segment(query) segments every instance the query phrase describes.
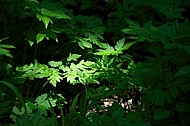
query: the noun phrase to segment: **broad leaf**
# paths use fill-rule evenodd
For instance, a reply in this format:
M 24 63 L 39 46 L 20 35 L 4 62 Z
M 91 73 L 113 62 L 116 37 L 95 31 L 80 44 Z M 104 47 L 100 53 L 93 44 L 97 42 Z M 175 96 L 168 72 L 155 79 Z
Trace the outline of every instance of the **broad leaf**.
M 45 38 L 46 34 L 44 34 L 38 33 L 36 37 L 37 44 L 38 43 L 40 42 Z
M 170 89 L 170 93 L 172 96 L 176 98 L 178 95 L 179 94 L 178 89 L 177 87 L 173 87 L 171 88 Z
M 179 102 L 176 104 L 176 108 L 175 109 L 180 112 L 185 112 L 189 113 L 190 111 L 190 104 L 189 104 L 185 102 Z
M 157 105 L 162 106 L 163 105 L 165 100 L 164 91 L 160 89 L 155 89 L 152 91 L 148 92 L 148 97 L 151 101 Z
M 176 72 L 175 76 L 181 76 L 190 74 L 190 65 L 182 67 L 181 67 L 177 73 Z
M 45 24 L 45 28 L 47 29 L 49 23 L 53 23 L 53 22 L 49 17 L 40 15 L 41 14 L 36 14 L 36 17 Z
M 171 113 L 164 108 L 159 108 L 155 110 L 154 115 L 154 119 L 158 120 L 167 118 L 169 115 Z

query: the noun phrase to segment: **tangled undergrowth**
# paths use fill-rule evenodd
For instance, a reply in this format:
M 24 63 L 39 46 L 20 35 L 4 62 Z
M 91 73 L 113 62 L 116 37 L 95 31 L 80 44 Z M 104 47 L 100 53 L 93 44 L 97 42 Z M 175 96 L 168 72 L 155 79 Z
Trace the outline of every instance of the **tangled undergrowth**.
M 190 4 L 189 0 L 80 0 L 0 0 L 0 66 L 0 125 L 19 126 L 129 126 L 166 126 L 186 126 L 190 125 L 190 101 L 188 97 L 190 93 L 190 46 L 189 42 L 190 36 L 190 24 L 189 20 Z

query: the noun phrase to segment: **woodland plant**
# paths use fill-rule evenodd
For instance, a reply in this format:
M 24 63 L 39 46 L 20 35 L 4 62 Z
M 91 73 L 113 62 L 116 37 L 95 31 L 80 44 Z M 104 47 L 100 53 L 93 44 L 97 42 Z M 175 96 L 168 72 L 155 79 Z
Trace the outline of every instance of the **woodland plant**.
M 16 0 L 2 0 L 0 3 L 1 10 L 0 15 L 0 48 L 0 113 L 0 125 L 31 126 L 102 126 L 106 125 L 121 126 L 156 126 L 165 125 L 174 126 L 189 125 L 190 103 L 188 96 L 190 91 L 190 45 L 188 41 L 190 38 L 189 8 L 190 4 L 189 0 L 122 0 L 109 0 L 105 1 L 99 0 L 95 1 L 87 0 L 77 1 L 79 0 Z M 111 105 L 107 107 L 103 105 L 105 98 L 113 101 Z M 130 100 L 132 101 L 132 106 L 124 105 Z

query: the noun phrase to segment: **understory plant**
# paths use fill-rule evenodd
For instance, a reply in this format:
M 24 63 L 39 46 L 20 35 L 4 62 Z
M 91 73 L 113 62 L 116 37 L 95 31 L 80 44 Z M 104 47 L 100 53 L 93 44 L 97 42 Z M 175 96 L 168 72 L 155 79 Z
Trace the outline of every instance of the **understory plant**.
M 85 0 L 80 1 L 76 0 L 16 0 L 1 0 L 0 5 L 1 9 L 0 16 L 0 51 L 0 125 L 31 126 L 102 126 L 106 125 L 121 126 L 156 126 L 165 125 L 174 126 L 189 125 L 190 105 L 190 101 L 188 97 L 190 93 L 190 46 L 189 42 L 190 36 L 189 8 L 190 4 L 188 0 L 128 0 L 124 1 L 110 0 L 105 1 L 99 0 L 95 1 Z

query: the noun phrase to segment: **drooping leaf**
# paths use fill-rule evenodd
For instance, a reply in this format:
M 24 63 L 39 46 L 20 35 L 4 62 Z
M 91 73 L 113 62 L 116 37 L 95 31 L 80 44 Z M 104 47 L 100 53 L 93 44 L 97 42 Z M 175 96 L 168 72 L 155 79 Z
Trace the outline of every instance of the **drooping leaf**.
M 34 43 L 34 41 L 28 40 L 28 41 L 31 47 Z
M 41 14 L 36 14 L 36 17 L 41 21 L 44 23 L 46 30 L 47 28 L 49 23 L 53 23 L 53 22 L 49 17 L 40 15 Z
M 49 37 L 56 41 L 57 43 L 58 41 L 58 39 L 56 33 L 55 35 L 55 31 L 47 29 L 46 31 L 45 29 L 46 39 L 48 37 L 49 39 Z
M 0 48 L 0 55 L 4 55 L 8 57 L 13 58 L 12 55 L 11 55 L 9 50 L 2 48 Z
M 44 34 L 38 33 L 36 37 L 37 44 L 38 43 L 40 42 L 45 38 L 46 34 Z

